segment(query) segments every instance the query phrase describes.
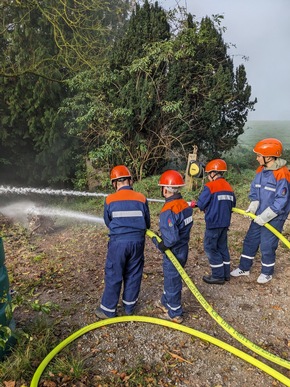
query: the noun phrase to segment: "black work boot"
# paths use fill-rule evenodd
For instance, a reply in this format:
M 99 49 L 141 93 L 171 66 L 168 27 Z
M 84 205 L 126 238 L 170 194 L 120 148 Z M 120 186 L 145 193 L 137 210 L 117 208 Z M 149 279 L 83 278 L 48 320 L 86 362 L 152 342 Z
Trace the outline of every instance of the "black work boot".
M 222 285 L 226 282 L 225 281 L 224 279 L 216 278 L 215 278 L 211 276 L 203 276 L 203 281 L 209 284 L 217 284 Z

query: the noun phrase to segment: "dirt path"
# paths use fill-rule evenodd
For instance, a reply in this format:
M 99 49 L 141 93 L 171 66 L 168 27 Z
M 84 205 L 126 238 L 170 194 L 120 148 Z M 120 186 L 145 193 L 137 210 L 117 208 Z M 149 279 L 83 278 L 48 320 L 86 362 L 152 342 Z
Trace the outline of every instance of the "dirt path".
M 252 365 L 209 343 L 178 331 L 150 324 L 129 322 L 110 326 L 90 332 L 71 345 L 85 359 L 91 373 L 82 386 L 104 386 L 105 377 L 115 377 L 116 385 L 124 385 L 133 379 L 132 370 L 137 367 L 143 367 L 150 375 L 154 374 L 154 380 L 148 380 L 148 386 L 153 385 L 157 379 L 159 386 L 191 386 L 196 387 L 229 386 L 283 386 L 278 381 Z M 46 234 L 28 236 L 25 240 L 21 235 L 21 230 L 14 227 L 13 237 L 5 238 L 6 266 L 12 277 L 11 286 L 15 291 L 22 291 L 24 284 L 30 292 L 27 297 L 36 298 L 43 303 L 48 301 L 59 305 L 59 310 L 53 310 L 48 318 L 55 324 L 55 333 L 61 341 L 77 330 L 96 321 L 94 311 L 99 302 L 103 288 L 103 271 L 107 245 L 107 231 L 105 227 L 80 224 L 58 227 Z M 275 276 L 271 282 L 260 286 L 256 281 L 261 269 L 258 256 L 250 276 L 234 279 L 222 286 L 205 284 L 201 277 L 209 271 L 209 265 L 203 251 L 203 215 L 196 211 L 190 246 L 190 251 L 186 272 L 207 301 L 225 321 L 250 340 L 268 351 L 285 359 L 290 359 L 290 306 L 289 287 L 290 279 L 289 250 L 280 244 L 278 250 Z M 153 304 L 161 296 L 163 283 L 161 255 L 148 238 L 146 244 L 146 260 L 138 311 L 138 315 L 162 317 Z M 251 351 L 235 340 L 216 323 L 203 308 L 184 284 L 183 299 L 185 314 L 184 325 L 211 335 L 253 355 Z M 232 267 L 237 265 L 243 238 L 250 221 L 234 213 L 229 237 Z M 15 310 L 15 318 L 18 326 L 25 329 L 35 317 L 35 312 L 22 306 Z M 290 371 L 254 355 L 259 359 L 290 378 Z M 283 235 L 289 239 L 290 229 L 287 224 Z M 60 386 L 70 386 L 59 381 Z

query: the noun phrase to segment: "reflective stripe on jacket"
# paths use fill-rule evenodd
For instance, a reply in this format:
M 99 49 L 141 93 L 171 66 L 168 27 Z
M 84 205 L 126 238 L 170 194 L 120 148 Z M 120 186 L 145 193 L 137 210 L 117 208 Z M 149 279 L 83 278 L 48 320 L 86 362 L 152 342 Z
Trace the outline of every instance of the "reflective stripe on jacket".
M 198 198 L 197 205 L 199 209 L 205 212 L 205 217 L 206 227 L 209 229 L 213 228 L 228 227 L 230 226 L 232 212 L 232 208 L 236 205 L 236 200 L 235 195 L 231 186 L 224 178 L 220 177 L 215 180 L 207 183 L 206 183 L 203 190 Z
M 290 210 L 290 172 L 286 166 L 275 170 L 266 169 L 261 166 L 256 171 L 256 175 L 251 184 L 249 197 L 251 201 L 258 200 L 260 204 L 255 215 L 261 214 L 268 206 L 282 219 L 286 219 Z
M 122 187 L 116 192 L 107 196 L 104 206 L 104 219 L 105 223 L 109 229 L 109 234 L 110 238 L 119 239 L 140 240 L 144 239 L 146 230 L 150 228 L 150 216 L 148 203 L 146 197 L 142 194 L 133 190 L 129 185 Z

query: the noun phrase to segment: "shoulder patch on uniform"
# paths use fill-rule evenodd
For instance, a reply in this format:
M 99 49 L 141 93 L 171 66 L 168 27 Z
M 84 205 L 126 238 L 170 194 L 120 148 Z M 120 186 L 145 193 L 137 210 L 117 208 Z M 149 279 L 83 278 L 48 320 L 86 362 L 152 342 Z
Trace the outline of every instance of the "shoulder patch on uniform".
M 287 189 L 285 186 L 281 192 L 281 195 L 284 196 L 287 194 Z
M 168 226 L 171 227 L 173 226 L 173 224 L 170 218 L 168 220 Z

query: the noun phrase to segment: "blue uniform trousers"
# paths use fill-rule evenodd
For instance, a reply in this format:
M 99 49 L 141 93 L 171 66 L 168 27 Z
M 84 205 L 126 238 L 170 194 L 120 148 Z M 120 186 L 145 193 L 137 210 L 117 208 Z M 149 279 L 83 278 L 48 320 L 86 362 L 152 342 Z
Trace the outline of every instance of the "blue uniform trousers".
M 123 290 L 122 301 L 126 314 L 132 314 L 137 302 L 140 290 L 144 264 L 144 251 L 145 241 L 136 241 L 110 240 L 108 244 L 108 249 L 105 267 L 105 287 L 102 298 L 101 304 L 101 308 L 108 317 L 112 317 L 116 316 L 116 312 L 123 281 Z
M 164 288 L 164 291 L 161 300 L 162 304 L 168 309 L 168 313 L 171 318 L 173 318 L 176 316 L 182 316 L 183 312 L 181 304 L 182 278 L 175 267 L 168 257 L 164 253 L 163 260 Z M 183 268 L 187 262 L 188 254 L 188 244 L 177 249 L 172 249 L 172 252 L 179 262 Z
M 212 273 L 212 277 L 220 279 L 230 278 L 230 256 L 228 248 L 227 236 L 228 232 L 228 227 L 220 227 L 222 228 L 206 229 L 204 237 L 204 249 L 206 254 L 208 258 Z
M 252 221 L 249 228 L 244 240 L 242 254 L 241 254 L 239 267 L 241 270 L 248 271 L 251 269 L 256 254 L 260 246 L 261 256 L 261 265 L 262 263 L 261 273 L 267 275 L 271 275 L 274 273 L 274 269 L 276 256 L 276 249 L 277 249 L 279 240 L 274 234 L 265 227 L 259 225 Z M 285 220 L 277 219 L 276 218 L 269 222 L 269 223 L 280 232 L 282 231 Z

